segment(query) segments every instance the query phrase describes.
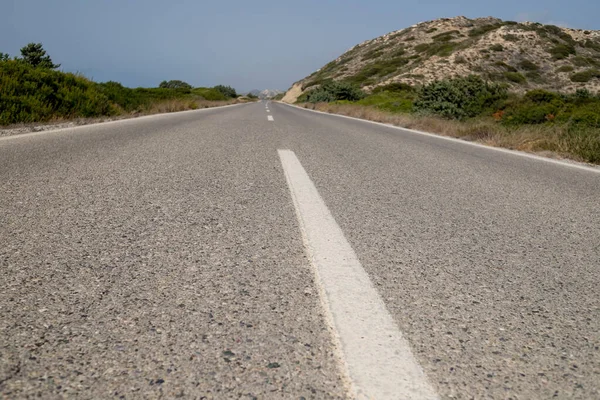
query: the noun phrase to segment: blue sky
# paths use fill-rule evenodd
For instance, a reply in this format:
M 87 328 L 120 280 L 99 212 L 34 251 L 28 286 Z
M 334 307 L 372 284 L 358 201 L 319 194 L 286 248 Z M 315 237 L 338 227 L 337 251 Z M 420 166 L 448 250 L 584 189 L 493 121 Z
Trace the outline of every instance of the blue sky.
M 359 1 L 323 0 L 283 1 L 213 0 L 0 0 L 0 52 L 18 55 L 20 47 L 30 42 L 41 42 L 52 57 L 66 71 L 77 71 L 97 81 L 115 80 L 131 87 L 153 87 L 163 80 L 181 79 L 195 86 L 231 85 L 240 91 L 269 88 L 287 89 L 293 82 L 309 74 L 359 42 L 427 20 L 464 15 L 468 17 L 493 16 L 507 20 L 529 20 L 584 29 L 600 29 L 600 0 L 506 0 L 500 1 L 478 0 L 430 0 L 406 1 L 379 0 Z

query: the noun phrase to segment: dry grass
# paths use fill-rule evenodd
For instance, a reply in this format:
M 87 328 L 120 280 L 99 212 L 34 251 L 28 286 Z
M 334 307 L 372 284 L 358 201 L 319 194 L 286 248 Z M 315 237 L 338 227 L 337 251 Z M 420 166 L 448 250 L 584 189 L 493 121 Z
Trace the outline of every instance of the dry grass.
M 209 108 L 227 105 L 240 103 L 239 99 L 234 99 L 223 101 L 193 100 L 185 99 L 174 99 L 152 104 L 149 108 L 141 113 L 145 115 L 153 114 L 177 112 L 205 108 Z
M 305 102 L 302 107 L 329 113 L 337 114 L 389 124 L 405 128 L 423 131 L 480 143 L 491 146 L 500 147 L 533 153 L 553 158 L 566 158 L 578 161 L 586 161 L 572 148 L 572 144 L 563 140 L 567 135 L 565 126 L 557 125 L 552 126 L 542 125 L 526 125 L 514 128 L 508 128 L 496 122 L 491 118 L 474 120 L 465 122 L 443 119 L 438 117 L 391 113 L 368 106 L 348 104 L 322 103 L 313 104 Z

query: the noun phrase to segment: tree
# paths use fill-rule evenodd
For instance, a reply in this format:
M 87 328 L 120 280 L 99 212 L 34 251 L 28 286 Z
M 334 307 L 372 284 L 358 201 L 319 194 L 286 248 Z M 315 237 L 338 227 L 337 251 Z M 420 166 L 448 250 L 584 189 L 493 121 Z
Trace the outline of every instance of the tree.
M 54 64 L 49 56 L 43 48 L 41 43 L 30 43 L 21 49 L 22 61 L 34 67 L 53 69 L 59 68 L 61 64 Z
M 169 81 L 163 81 L 159 84 L 159 88 L 176 89 L 182 89 L 191 90 L 192 88 L 193 87 L 189 84 L 183 81 L 179 80 L 171 80 Z
M 218 85 L 213 88 L 223 94 L 225 96 L 229 98 L 236 98 L 237 96 L 236 90 L 229 86 L 219 85 Z
M 10 56 L 9 54 L 0 52 L 0 62 L 3 61 L 8 61 L 10 60 Z

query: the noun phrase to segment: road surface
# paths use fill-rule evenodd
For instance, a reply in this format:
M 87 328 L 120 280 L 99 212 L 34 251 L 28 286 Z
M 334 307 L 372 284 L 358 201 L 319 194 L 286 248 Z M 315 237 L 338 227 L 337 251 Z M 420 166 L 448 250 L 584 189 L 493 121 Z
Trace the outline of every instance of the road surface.
M 359 121 L 302 110 L 281 104 L 261 102 L 231 107 L 157 116 L 0 139 L 0 398 L 213 398 L 270 399 L 389 398 L 600 399 L 600 173 L 592 169 L 575 167 Z

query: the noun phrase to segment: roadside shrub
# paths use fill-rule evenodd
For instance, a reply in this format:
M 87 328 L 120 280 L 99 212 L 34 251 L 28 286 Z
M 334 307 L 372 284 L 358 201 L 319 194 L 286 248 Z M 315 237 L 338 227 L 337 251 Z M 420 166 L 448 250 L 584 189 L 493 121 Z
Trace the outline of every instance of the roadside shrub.
M 112 114 L 116 112 L 107 97 L 97 89 L 96 84 L 78 75 L 56 71 L 51 69 L 34 67 L 26 63 L 17 61 L 6 61 L 0 63 L 0 125 L 6 125 L 14 123 L 44 121 L 57 118 L 92 117 Z
M 598 129 L 590 128 L 586 128 L 579 125 L 568 125 L 561 136 L 560 139 L 563 144 L 563 147 L 568 148 L 570 152 L 577 155 L 587 162 L 596 163 L 600 163 L 600 132 Z
M 489 47 L 490 50 L 496 52 L 500 52 L 504 50 L 504 47 L 500 44 L 495 44 Z
M 524 97 L 524 99 L 537 104 L 549 103 L 553 103 L 562 104 L 561 96 L 556 93 L 548 91 L 541 89 L 536 89 L 527 92 Z
M 307 93 L 306 101 L 313 103 L 322 102 L 330 102 L 342 100 L 355 101 L 359 100 L 365 97 L 365 93 L 357 86 L 351 83 L 333 81 L 324 84 L 320 87 Z
M 227 98 L 236 98 L 237 96 L 236 90 L 229 86 L 219 85 L 218 85 L 214 87 L 214 89 L 221 93 Z
M 463 119 L 479 115 L 492 108 L 498 108 L 499 103 L 507 97 L 507 92 L 506 87 L 497 84 L 489 83 L 477 76 L 472 75 L 468 77 L 436 81 L 424 86 L 419 93 L 418 98 L 415 104 L 415 110 L 422 113 L 436 114 L 449 119 Z
M 228 99 L 223 93 L 213 88 L 208 88 L 200 87 L 192 89 L 191 93 L 204 99 L 210 101 L 223 101 Z
M 522 97 L 508 104 L 505 110 L 505 117 L 503 120 L 504 123 L 510 125 L 535 124 L 540 124 L 552 121 L 560 112 L 564 107 L 564 101 L 559 94 L 540 89 L 536 89 L 528 92 Z
M 189 84 L 180 80 L 171 80 L 169 81 L 163 81 L 159 84 L 159 88 L 174 89 L 180 89 L 190 91 L 193 87 Z

